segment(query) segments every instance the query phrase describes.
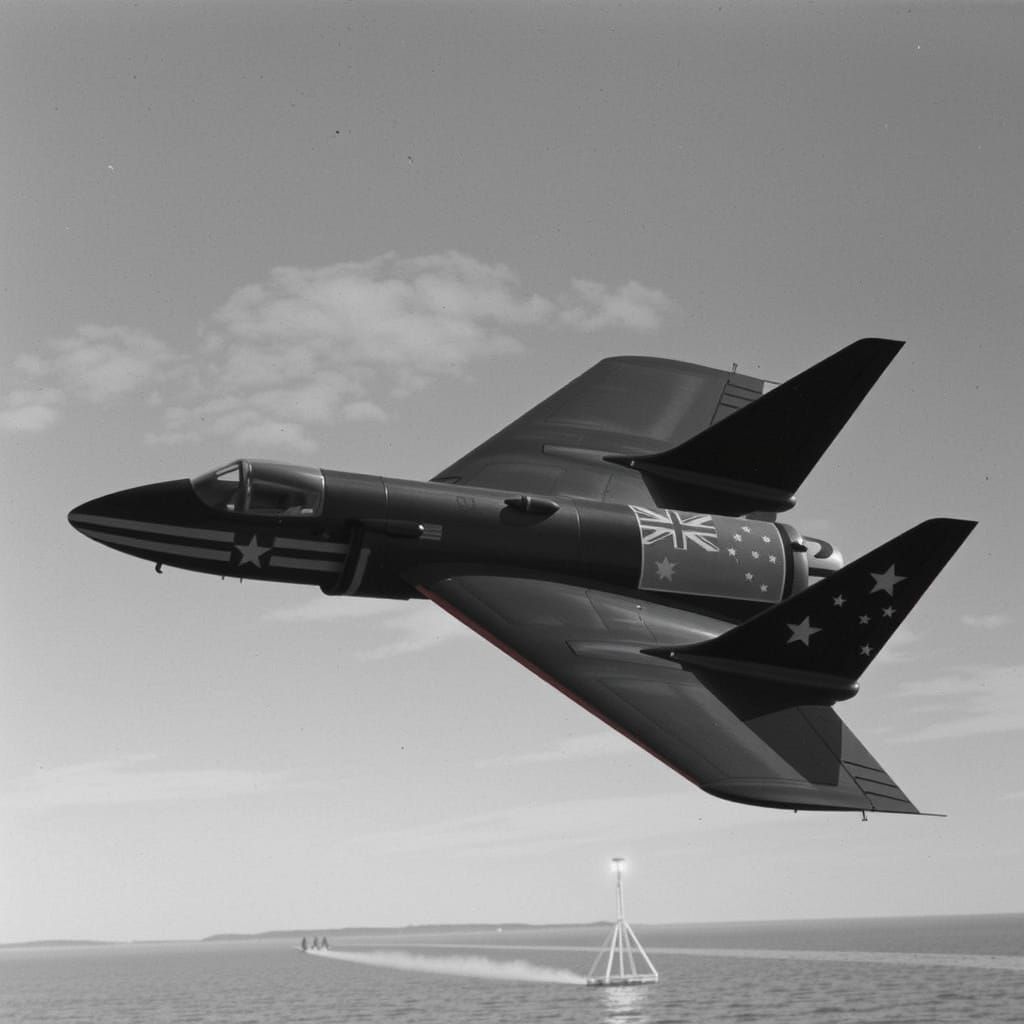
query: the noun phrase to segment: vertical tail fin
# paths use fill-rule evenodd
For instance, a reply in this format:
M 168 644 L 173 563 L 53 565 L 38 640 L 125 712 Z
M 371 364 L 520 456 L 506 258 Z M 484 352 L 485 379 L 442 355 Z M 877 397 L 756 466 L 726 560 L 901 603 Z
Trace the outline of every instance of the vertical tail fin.
M 952 519 L 933 519 L 924 522 L 875 549 L 815 585 L 770 608 L 719 637 L 690 646 L 647 649 L 649 653 L 686 664 L 724 667 L 740 675 L 761 677 L 784 684 L 807 686 L 834 694 L 834 700 L 854 695 L 860 677 L 977 523 Z
M 611 459 L 638 469 L 660 494 L 659 503 L 675 508 L 671 495 L 673 486 L 685 486 L 690 497 L 694 489 L 705 491 L 719 513 L 741 515 L 755 509 L 779 511 L 793 506 L 795 492 L 904 343 L 900 341 L 870 338 L 856 341 L 672 449 L 645 457 L 616 456 Z

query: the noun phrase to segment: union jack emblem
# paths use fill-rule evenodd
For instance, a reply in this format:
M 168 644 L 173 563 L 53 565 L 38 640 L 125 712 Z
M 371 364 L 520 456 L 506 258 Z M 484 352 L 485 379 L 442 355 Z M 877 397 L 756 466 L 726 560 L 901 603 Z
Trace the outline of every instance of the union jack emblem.
M 649 509 L 630 505 L 636 516 L 644 547 L 652 545 L 671 538 L 674 549 L 687 551 L 690 542 L 706 552 L 718 552 L 717 529 L 710 514 L 693 515 L 675 510 Z

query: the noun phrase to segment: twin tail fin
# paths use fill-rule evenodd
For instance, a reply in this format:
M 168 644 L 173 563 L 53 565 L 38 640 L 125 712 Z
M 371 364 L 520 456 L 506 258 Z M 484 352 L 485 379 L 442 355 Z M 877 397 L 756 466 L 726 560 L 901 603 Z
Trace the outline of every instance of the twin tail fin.
M 608 460 L 640 471 L 657 502 L 663 507 L 690 507 L 703 500 L 719 514 L 744 515 L 755 509 L 776 513 L 794 506 L 796 491 L 900 349 L 904 342 L 868 337 L 852 343 L 712 425 L 675 448 L 647 456 L 608 456 Z M 683 496 L 684 504 L 679 506 L 676 494 Z

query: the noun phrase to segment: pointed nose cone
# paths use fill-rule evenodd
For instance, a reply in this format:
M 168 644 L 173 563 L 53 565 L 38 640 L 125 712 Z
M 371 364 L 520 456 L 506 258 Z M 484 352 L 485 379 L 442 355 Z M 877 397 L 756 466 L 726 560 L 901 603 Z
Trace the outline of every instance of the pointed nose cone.
M 120 526 L 127 522 L 168 523 L 184 525 L 202 518 L 207 511 L 195 495 L 189 480 L 183 479 L 138 487 L 113 493 L 82 504 L 71 511 L 68 516 L 69 522 L 79 530 L 86 526 Z
M 203 527 L 211 511 L 199 501 L 189 481 L 185 479 L 148 485 L 118 492 L 83 503 L 68 513 L 69 524 L 87 537 L 126 553 L 160 563 L 177 564 L 182 558 L 208 558 L 207 541 L 229 539 L 231 535 Z

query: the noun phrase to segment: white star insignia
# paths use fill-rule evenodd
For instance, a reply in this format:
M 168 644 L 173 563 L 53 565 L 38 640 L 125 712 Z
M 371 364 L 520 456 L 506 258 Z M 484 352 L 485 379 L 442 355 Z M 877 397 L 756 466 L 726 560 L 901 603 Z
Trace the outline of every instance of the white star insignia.
M 768 588 L 768 584 L 761 584 L 760 587 L 761 592 L 767 592 Z
M 774 555 L 769 555 L 769 562 L 773 564 L 777 563 L 777 557 Z
M 731 547 L 727 549 L 728 556 L 729 555 L 735 558 L 736 554 L 736 549 Z
M 842 607 L 845 605 L 846 601 L 845 597 L 841 594 L 833 598 L 833 605 L 837 607 Z
M 256 535 L 254 533 L 247 545 L 237 544 L 234 545 L 239 551 L 241 555 L 239 566 L 243 566 L 247 564 L 252 564 L 262 568 L 260 560 L 263 555 L 272 549 L 271 547 L 263 547 L 258 544 Z
M 871 593 L 882 590 L 891 596 L 893 595 L 893 589 L 896 584 L 906 579 L 908 577 L 898 576 L 895 572 L 895 567 L 893 563 L 885 572 L 880 574 L 874 573 L 869 574 L 875 579 L 875 584 L 870 592 Z
M 867 625 L 870 621 L 870 616 L 864 615 L 859 616 L 859 623 L 862 625 Z
M 741 542 L 743 538 L 742 538 L 741 534 L 733 534 L 733 539 L 738 542 Z
M 895 611 L 894 607 L 891 606 L 884 608 L 882 613 L 884 618 L 892 618 Z
M 748 534 L 751 532 L 751 528 L 747 526 L 745 526 L 741 528 L 743 532 Z
M 754 550 L 751 554 L 752 558 L 757 559 L 761 558 L 760 557 L 760 552 L 756 550 Z
M 862 655 L 869 656 L 872 654 L 873 648 L 869 645 L 864 645 L 860 647 L 860 652 Z
M 754 577 L 752 573 L 748 572 L 745 575 L 745 579 L 748 581 L 752 581 Z
M 675 568 L 675 564 L 666 557 L 656 563 L 656 567 L 658 579 L 663 580 L 672 580 Z
M 770 543 L 770 537 L 768 536 L 762 536 L 762 540 L 765 544 Z
M 788 628 L 792 631 L 792 635 L 786 642 L 791 643 L 798 641 L 809 647 L 809 641 L 812 635 L 820 631 L 820 628 L 811 626 L 809 620 L 808 616 L 801 623 L 795 624 L 787 624 Z

